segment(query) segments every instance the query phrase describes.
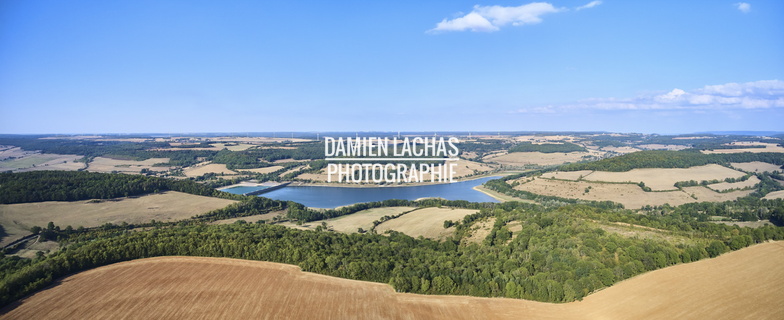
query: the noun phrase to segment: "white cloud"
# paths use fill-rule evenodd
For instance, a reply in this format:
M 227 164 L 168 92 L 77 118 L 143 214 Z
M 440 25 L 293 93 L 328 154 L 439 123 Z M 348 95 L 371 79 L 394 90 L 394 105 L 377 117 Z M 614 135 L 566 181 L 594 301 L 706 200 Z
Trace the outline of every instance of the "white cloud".
M 579 10 L 591 8 L 595 7 L 603 3 L 601 2 L 603 1 L 591 1 L 591 2 L 585 5 L 575 8 L 575 9 L 579 11 Z
M 734 4 L 738 10 L 744 13 L 747 13 L 751 11 L 751 5 L 748 3 L 743 2 L 739 2 Z
M 436 28 L 432 31 L 436 30 L 441 31 L 459 31 L 470 30 L 476 32 L 488 32 L 500 30 L 484 17 L 476 12 L 472 12 L 464 16 L 451 20 L 444 20 L 438 24 Z
M 438 23 L 436 27 L 427 32 L 434 33 L 449 31 L 464 31 L 468 30 L 476 32 L 489 32 L 498 31 L 502 27 L 510 24 L 516 26 L 531 24 L 536 24 L 542 21 L 541 16 L 550 13 L 555 13 L 567 10 L 562 8 L 556 8 L 551 4 L 543 2 L 536 2 L 515 7 L 491 6 L 482 6 L 476 5 L 471 12 L 464 16 L 449 20 L 445 19 Z
M 689 91 L 677 88 L 670 91 L 654 94 L 647 94 L 632 98 L 591 98 L 576 103 L 557 106 L 547 105 L 546 110 L 550 112 L 561 112 L 580 109 L 591 110 L 682 110 L 703 111 L 784 108 L 784 81 L 778 80 L 763 80 L 754 82 L 740 83 L 730 83 L 718 85 L 710 85 Z M 534 107 L 517 110 L 514 112 L 541 113 L 542 107 Z
M 671 102 L 676 101 L 682 97 L 682 96 L 687 93 L 683 90 L 677 88 L 665 94 L 654 97 L 654 101 L 655 100 L 659 102 Z

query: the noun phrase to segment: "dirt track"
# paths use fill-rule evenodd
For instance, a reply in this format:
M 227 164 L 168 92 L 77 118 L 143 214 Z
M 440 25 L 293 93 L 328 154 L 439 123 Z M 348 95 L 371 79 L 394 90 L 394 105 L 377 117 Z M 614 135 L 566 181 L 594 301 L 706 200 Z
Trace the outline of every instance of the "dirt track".
M 339 319 L 352 318 L 375 319 L 698 319 L 780 319 L 784 312 L 784 304 L 780 303 L 780 293 L 784 287 L 784 242 L 775 242 L 755 246 L 707 260 L 675 266 L 641 275 L 586 297 L 583 301 L 564 304 L 554 304 L 511 299 L 450 296 L 432 296 L 395 293 L 388 285 L 342 279 L 302 272 L 295 266 L 271 263 L 218 258 L 184 257 L 162 257 L 131 261 L 98 268 L 66 278 L 58 285 L 37 293 L 4 310 L 1 318 L 14 319 L 145 319 L 156 318 L 179 319 Z

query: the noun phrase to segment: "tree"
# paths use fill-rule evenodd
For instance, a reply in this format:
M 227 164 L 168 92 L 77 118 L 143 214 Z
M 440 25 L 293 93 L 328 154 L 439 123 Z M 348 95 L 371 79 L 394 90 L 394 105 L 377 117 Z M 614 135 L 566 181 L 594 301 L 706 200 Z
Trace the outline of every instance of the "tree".
M 706 249 L 706 250 L 710 257 L 715 257 L 727 251 L 728 247 L 722 242 L 717 240 L 713 240 L 709 245 Z

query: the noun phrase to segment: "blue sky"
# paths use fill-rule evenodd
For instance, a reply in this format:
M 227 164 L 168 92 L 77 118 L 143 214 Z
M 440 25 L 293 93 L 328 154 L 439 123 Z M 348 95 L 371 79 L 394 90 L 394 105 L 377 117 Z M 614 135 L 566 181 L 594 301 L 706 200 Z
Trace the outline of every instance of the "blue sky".
M 0 1 L 0 133 L 260 132 L 265 131 L 439 131 L 452 130 L 523 131 L 596 130 L 622 132 L 679 133 L 715 130 L 784 130 L 784 1 L 552 1 L 539 3 L 516 1 L 75 1 Z

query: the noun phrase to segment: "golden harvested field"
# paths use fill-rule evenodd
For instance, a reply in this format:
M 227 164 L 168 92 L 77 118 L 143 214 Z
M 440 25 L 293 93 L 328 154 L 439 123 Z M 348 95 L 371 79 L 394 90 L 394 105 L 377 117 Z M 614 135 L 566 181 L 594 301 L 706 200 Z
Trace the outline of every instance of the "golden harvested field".
M 461 151 L 460 153 L 460 157 L 464 159 L 473 159 L 479 156 L 479 154 L 475 152 L 465 151 Z
M 188 177 L 196 177 L 201 176 L 208 173 L 212 173 L 230 175 L 234 175 L 238 174 L 234 171 L 227 169 L 226 165 L 224 164 L 203 163 L 185 169 L 184 174 Z
M 738 198 L 747 196 L 755 190 L 741 190 L 724 193 L 719 193 L 702 186 L 695 186 L 693 187 L 684 187 L 683 192 L 696 197 L 696 201 L 702 202 L 706 201 L 713 202 L 720 202 L 734 200 Z
M 0 205 L 0 222 L 8 236 L 2 239 L 3 245 L 23 236 L 30 234 L 29 229 L 34 226 L 40 226 L 45 227 L 50 220 L 62 228 L 70 225 L 75 228 L 79 226 L 90 227 L 100 226 L 106 223 L 118 224 L 123 222 L 134 223 L 146 223 L 153 219 L 160 221 L 175 221 L 185 219 L 217 209 L 222 208 L 237 201 L 188 194 L 171 191 L 163 193 L 147 195 L 135 198 L 122 198 L 103 201 L 99 203 L 92 203 L 88 201 L 75 201 L 71 202 L 55 201 L 32 203 L 8 204 Z
M 433 239 L 441 239 L 451 235 L 454 231 L 454 226 L 447 229 L 443 228 L 443 223 L 447 220 L 458 221 L 462 220 L 464 216 L 478 212 L 478 210 L 472 209 L 442 208 L 431 207 L 417 210 L 406 214 L 398 218 L 386 221 L 376 227 L 376 231 L 380 234 L 388 230 L 394 230 L 416 238 L 420 236 Z
M 624 172 L 616 172 L 596 171 L 584 177 L 585 181 L 616 182 L 629 182 L 638 183 L 642 181 L 647 186 L 654 190 L 676 190 L 674 184 L 679 181 L 685 181 L 694 180 L 699 182 L 705 180 L 711 180 L 715 179 L 722 180 L 726 178 L 738 178 L 746 175 L 741 172 L 715 164 L 691 167 L 689 168 L 656 168 L 634 169 Z
M 250 169 L 240 169 L 237 171 L 248 171 L 256 173 L 260 173 L 263 174 L 273 172 L 285 168 L 281 166 L 271 166 L 269 167 Z
M 544 178 L 551 178 L 565 180 L 570 180 L 574 181 L 578 180 L 587 176 L 594 172 L 591 170 L 581 170 L 579 171 L 557 171 L 547 172 L 541 175 Z
M 678 190 L 661 192 L 645 192 L 639 186 L 631 184 L 615 184 L 581 181 L 565 181 L 537 178 L 530 182 L 524 183 L 525 179 L 517 180 L 522 183 L 514 189 L 528 191 L 537 194 L 567 198 L 600 201 L 611 201 L 623 204 L 626 209 L 638 209 L 646 205 L 662 205 L 666 203 L 675 206 L 687 203 L 701 201 L 722 201 L 731 200 L 750 194 L 752 190 L 719 193 L 700 186 L 685 188 L 686 193 Z M 695 194 L 698 199 L 696 200 L 689 196 Z M 591 188 L 586 194 L 585 189 L 589 187 Z
M 601 153 L 589 152 L 553 153 L 528 152 L 516 152 L 497 155 L 492 155 L 484 157 L 484 161 L 488 162 L 492 162 L 504 165 L 514 166 L 537 165 L 545 166 L 562 164 L 568 162 L 577 162 L 583 160 L 583 156 L 599 156 Z
M 49 154 L 33 153 L 22 151 L 18 148 L 12 148 L 6 150 L 0 159 L 5 158 L 5 160 L 0 161 L 0 172 L 7 171 L 23 172 L 41 170 L 77 170 L 85 167 L 83 162 L 74 162 L 83 156 L 73 155 Z M 11 160 L 10 157 L 17 157 Z
M 294 167 L 280 174 L 279 176 L 282 177 L 288 174 L 299 170 L 305 168 L 306 165 L 302 165 Z
M 784 169 L 781 169 L 781 166 L 769 163 L 757 161 L 752 162 L 738 163 L 731 163 L 732 167 L 743 171 L 750 172 L 772 172 L 777 171 L 782 172 Z
M 323 169 L 315 173 L 305 173 L 301 174 L 296 177 L 297 179 L 306 180 L 310 180 L 316 182 L 327 182 L 329 177 L 328 177 L 326 169 Z M 336 180 L 337 179 L 337 175 L 333 175 L 332 180 Z
M 410 211 L 416 209 L 415 207 L 387 207 L 385 208 L 374 208 L 365 210 L 349 215 L 343 216 L 329 220 L 323 220 L 336 231 L 346 233 L 356 233 L 360 227 L 367 231 L 373 226 L 372 222 L 378 220 L 384 216 L 392 216 L 406 211 Z M 310 224 L 320 224 L 322 221 L 315 221 Z
M 732 183 L 724 182 L 713 184 L 708 185 L 707 187 L 713 190 L 719 191 L 723 191 L 733 189 L 739 189 L 752 188 L 757 184 L 761 182 L 756 176 L 751 176 L 745 181 L 736 182 Z
M 36 293 L 1 311 L 5 319 L 35 319 L 39 318 L 72 319 L 166 318 L 171 319 L 341 319 L 351 318 L 372 319 L 741 319 L 780 319 L 784 311 L 778 295 L 784 286 L 784 242 L 769 242 L 693 263 L 678 265 L 640 275 L 593 294 L 578 302 L 555 304 L 513 299 L 458 296 L 437 296 L 397 293 L 388 285 L 344 279 L 303 272 L 296 266 L 274 263 L 221 258 L 191 257 L 160 257 L 123 262 L 83 272 L 64 278 L 58 285 Z
M 587 220 L 593 225 L 606 231 L 614 233 L 628 238 L 651 239 L 665 241 L 669 242 L 674 245 L 692 244 L 698 241 L 693 238 L 681 235 L 671 231 L 633 224 L 618 222 L 603 222 L 595 220 Z
M 416 209 L 415 207 L 385 207 L 383 208 L 374 208 L 360 211 L 353 214 L 342 216 L 332 219 L 313 221 L 305 223 L 301 226 L 288 222 L 280 224 L 288 227 L 300 229 L 308 229 L 312 230 L 319 226 L 325 221 L 327 225 L 332 227 L 334 231 L 345 233 L 357 233 L 358 229 L 370 230 L 373 226 L 372 222 L 378 220 L 384 216 L 392 216 L 406 211 L 410 211 Z
M 155 164 L 169 162 L 170 158 L 151 158 L 143 161 L 125 160 L 121 160 L 102 157 L 95 157 L 89 164 L 87 171 L 109 173 L 116 171 L 126 173 L 140 173 L 142 169 L 148 169 L 154 171 L 166 171 L 170 169 L 170 167 L 154 167 Z
M 445 162 L 448 164 L 452 163 L 456 163 L 455 170 L 455 174 L 454 178 L 460 178 L 474 174 L 478 174 L 485 173 L 494 169 L 489 165 L 473 161 L 461 159 L 454 162 Z M 428 179 L 430 175 L 426 175 Z
M 782 191 L 777 191 L 771 192 L 764 196 L 763 199 L 784 199 L 784 190 L 780 190 Z

